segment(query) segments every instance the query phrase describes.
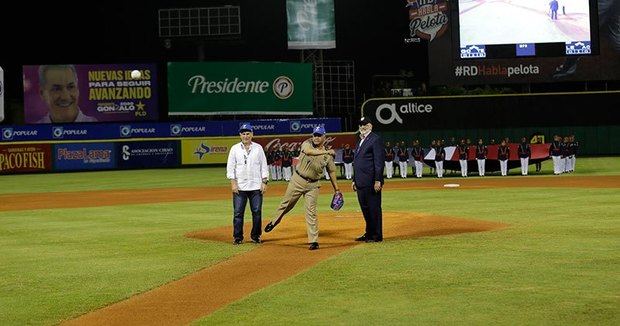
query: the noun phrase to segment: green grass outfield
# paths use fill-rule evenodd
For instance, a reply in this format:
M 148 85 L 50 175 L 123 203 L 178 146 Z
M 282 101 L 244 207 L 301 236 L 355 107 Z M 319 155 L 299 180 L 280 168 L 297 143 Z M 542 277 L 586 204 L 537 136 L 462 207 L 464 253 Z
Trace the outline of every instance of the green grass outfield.
M 206 325 L 221 324 L 307 324 L 311 325 L 354 324 L 408 325 L 421 323 L 496 324 L 620 324 L 620 189 L 536 188 L 504 188 L 500 189 L 385 191 L 383 202 L 384 210 L 421 212 L 510 223 L 509 229 L 490 232 L 422 238 L 361 245 L 321 263 L 307 271 L 257 292 L 218 311 L 197 323 Z M 254 247 L 202 242 L 184 238 L 184 232 L 227 225 L 231 222 L 231 200 L 87 208 L 0 212 L 0 325 L 50 325 L 166 283 Z M 169 170 L 151 170 L 0 176 L 1 194 L 92 190 L 227 185 L 223 168 L 193 168 Z M 577 162 L 577 172 L 560 178 L 578 175 L 619 175 L 620 158 L 580 158 Z M 270 197 L 265 199 L 264 216 L 270 216 L 280 198 Z M 350 196 L 344 211 L 357 212 L 356 200 Z M 319 204 L 323 209 L 328 206 L 329 196 L 322 195 Z M 550 162 L 544 162 L 544 174 L 550 174 Z M 301 215 L 303 204 L 293 212 Z M 360 216 L 360 231 L 364 225 Z

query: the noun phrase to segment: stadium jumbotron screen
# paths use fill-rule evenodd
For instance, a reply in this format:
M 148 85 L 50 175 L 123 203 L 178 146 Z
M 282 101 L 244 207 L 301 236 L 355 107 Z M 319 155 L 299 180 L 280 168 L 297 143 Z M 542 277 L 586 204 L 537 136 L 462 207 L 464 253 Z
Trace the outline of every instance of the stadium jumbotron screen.
M 456 57 L 461 59 L 474 58 L 504 58 L 528 56 L 550 56 L 589 55 L 598 53 L 598 37 L 596 1 L 592 0 L 459 0 L 457 10 L 453 12 L 453 21 L 458 22 L 457 35 L 452 36 L 458 43 Z

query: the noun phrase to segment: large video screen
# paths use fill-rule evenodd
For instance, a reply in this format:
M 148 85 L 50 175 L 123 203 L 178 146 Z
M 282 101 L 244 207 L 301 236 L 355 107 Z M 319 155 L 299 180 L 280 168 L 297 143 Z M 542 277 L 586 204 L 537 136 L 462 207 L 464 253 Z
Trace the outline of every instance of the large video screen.
M 556 56 L 596 54 L 598 50 L 596 1 L 592 0 L 458 0 L 458 29 L 459 51 L 457 57 L 462 59 L 473 58 L 499 58 L 529 56 Z

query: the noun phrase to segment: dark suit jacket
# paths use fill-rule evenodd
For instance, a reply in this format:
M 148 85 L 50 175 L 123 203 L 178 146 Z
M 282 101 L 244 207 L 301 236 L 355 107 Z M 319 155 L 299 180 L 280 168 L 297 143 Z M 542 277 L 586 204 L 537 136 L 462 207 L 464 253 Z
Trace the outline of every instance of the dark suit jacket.
M 360 147 L 358 139 L 353 163 L 354 173 L 353 180 L 357 188 L 372 187 L 375 181 L 380 181 L 382 185 L 384 181 L 383 177 L 384 169 L 385 152 L 383 142 L 379 136 L 371 131 Z

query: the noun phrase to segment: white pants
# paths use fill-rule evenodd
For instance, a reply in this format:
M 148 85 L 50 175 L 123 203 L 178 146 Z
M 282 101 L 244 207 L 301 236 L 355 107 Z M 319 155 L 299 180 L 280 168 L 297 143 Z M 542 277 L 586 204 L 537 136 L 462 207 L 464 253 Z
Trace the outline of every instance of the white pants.
M 528 174 L 529 162 L 529 157 L 525 158 L 520 158 L 521 166 L 521 171 L 522 175 L 526 175 Z
M 276 167 L 275 165 L 276 173 L 276 179 L 278 180 L 282 180 L 282 167 L 281 165 L 277 165 Z
M 501 175 L 506 177 L 508 169 L 507 166 L 508 160 L 499 160 L 500 164 Z
M 393 162 L 391 161 L 387 162 L 386 160 L 385 165 L 386 177 L 388 178 L 392 178 L 394 170 L 393 167 Z
M 415 160 L 414 163 L 415 167 L 415 171 L 416 177 L 420 178 L 422 177 L 423 169 L 423 163 L 424 162 Z
M 479 176 L 484 176 L 485 174 L 485 159 L 477 159 L 478 170 Z
M 406 178 L 407 176 L 408 170 L 408 166 L 407 161 L 399 161 L 399 166 L 400 174 L 402 178 Z
M 459 160 L 461 169 L 461 173 L 462 177 L 467 177 L 468 171 L 467 160 Z
M 351 163 L 344 163 L 345 171 L 345 176 L 347 180 L 351 180 L 352 179 L 353 171 L 353 164 Z
M 568 156 L 563 159 L 564 162 L 563 171 L 565 173 L 570 171 L 570 167 L 572 162 L 570 161 L 572 161 L 570 156 Z
M 562 170 L 560 169 L 561 165 L 562 158 L 559 156 L 551 156 L 553 161 L 554 174 L 558 174 L 562 173 Z
M 572 173 L 575 169 L 576 160 L 576 156 L 575 155 L 571 155 L 570 158 L 571 158 L 570 161 L 571 165 L 570 166 L 570 170 Z
M 283 179 L 287 181 L 291 181 L 290 180 L 292 176 L 292 168 L 290 167 L 282 167 L 282 169 Z
M 443 171 L 444 173 L 443 166 L 443 161 L 435 161 L 436 167 L 436 172 L 438 177 L 441 178 L 443 177 Z
M 275 165 L 269 165 L 269 169 L 272 181 L 273 180 L 277 180 L 277 176 L 276 167 Z

